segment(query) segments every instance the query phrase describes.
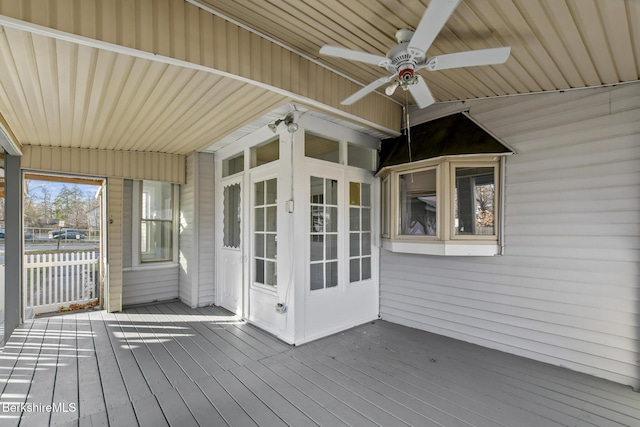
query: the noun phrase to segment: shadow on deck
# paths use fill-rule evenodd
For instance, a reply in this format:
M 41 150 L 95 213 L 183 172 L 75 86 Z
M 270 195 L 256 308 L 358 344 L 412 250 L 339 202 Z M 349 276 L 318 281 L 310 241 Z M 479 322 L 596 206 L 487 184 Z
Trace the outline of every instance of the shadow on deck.
M 217 306 L 192 310 L 182 303 L 168 303 L 126 310 L 122 313 L 91 312 L 35 319 L 16 329 L 0 356 L 0 425 L 42 425 L 257 426 L 403 426 L 625 426 L 640 425 L 640 395 L 628 387 L 560 368 L 382 321 L 370 323 L 300 347 L 290 347 Z

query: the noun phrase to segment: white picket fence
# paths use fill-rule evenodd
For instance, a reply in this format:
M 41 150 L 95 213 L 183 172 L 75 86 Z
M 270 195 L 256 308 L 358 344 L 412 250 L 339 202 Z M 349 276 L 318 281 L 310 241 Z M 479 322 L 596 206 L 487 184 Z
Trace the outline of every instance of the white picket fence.
M 82 304 L 98 298 L 98 252 L 69 252 L 25 254 L 24 259 L 24 293 L 26 301 L 26 307 L 32 309 L 34 314 L 57 311 L 61 307 L 68 306 L 75 303 Z

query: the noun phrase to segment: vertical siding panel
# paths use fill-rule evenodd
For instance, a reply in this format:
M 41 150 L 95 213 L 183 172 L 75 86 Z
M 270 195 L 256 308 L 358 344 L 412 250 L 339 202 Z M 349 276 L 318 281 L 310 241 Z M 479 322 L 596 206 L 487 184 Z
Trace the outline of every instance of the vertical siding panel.
M 201 56 L 202 43 L 201 40 L 201 22 L 199 16 L 199 9 L 191 5 L 187 5 L 186 14 L 186 18 L 182 25 L 186 25 L 187 38 L 184 42 L 186 47 L 185 59 L 190 62 L 197 63 L 203 63 Z
M 107 182 L 108 190 L 107 213 L 108 229 L 107 233 L 108 281 L 107 289 L 108 293 L 107 308 L 108 312 L 116 312 L 122 310 L 122 282 L 123 230 L 123 179 L 119 178 L 109 178 Z
M 170 39 L 171 47 L 170 51 L 172 57 L 182 60 L 188 60 L 186 44 L 185 21 L 185 8 L 183 4 L 174 3 L 172 2 L 169 6 L 170 32 Z M 194 43 L 196 50 L 198 44 Z
M 135 3 L 127 0 L 119 0 L 116 6 L 118 21 L 118 26 L 117 35 L 118 39 L 117 43 L 120 45 L 131 48 L 135 46 L 136 32 L 136 27 L 135 23 L 136 19 L 136 8 Z
M 214 35 L 214 31 L 216 30 L 220 33 L 220 25 L 214 28 L 214 16 L 208 13 L 203 13 L 198 9 L 200 28 L 199 38 L 200 44 L 200 56 L 202 59 L 202 64 L 207 67 L 216 68 L 216 63 L 214 59 L 214 52 L 212 48 L 213 46 L 215 48 L 218 43 Z
M 195 205 L 194 201 L 195 183 L 194 175 L 196 154 L 193 153 L 187 157 L 186 164 L 187 176 L 186 183 L 180 186 L 180 216 L 181 220 L 179 240 L 179 262 L 180 266 L 179 277 L 179 298 L 186 304 L 194 307 L 195 303 L 192 298 L 193 294 L 194 279 L 193 276 L 195 273 L 193 269 L 195 253 L 194 240 L 196 232 L 194 229 Z
M 150 52 L 157 52 L 156 47 L 154 44 L 153 23 L 153 0 L 139 0 L 134 3 L 138 6 L 135 13 L 136 19 L 136 45 L 141 49 Z
M 99 36 L 105 41 L 111 43 L 117 43 L 118 39 L 117 32 L 122 29 L 113 24 L 120 21 L 117 18 L 115 2 L 104 1 L 99 3 L 100 11 L 98 15 L 99 23 Z
M 24 155 L 21 163 L 23 168 L 40 171 L 92 175 L 117 178 L 152 180 L 177 183 L 185 183 L 185 156 L 162 153 L 145 153 L 139 152 L 52 147 L 45 147 L 25 145 L 23 149 Z
M 214 168 L 214 155 L 211 153 L 201 153 L 198 155 L 199 165 L 199 174 L 197 178 L 199 181 L 199 187 L 198 196 L 196 200 L 199 205 L 198 239 L 198 254 L 199 258 L 198 281 L 198 305 L 202 306 L 214 304 L 215 286 L 215 219 L 214 221 L 215 201 Z
M 96 20 L 99 15 L 97 12 L 96 1 L 92 0 L 85 1 L 83 0 L 80 5 L 79 21 L 79 25 L 80 33 L 85 36 L 91 38 L 97 38 L 97 33 Z
M 506 161 L 505 256 L 487 258 L 435 257 L 398 254 L 382 251 L 380 313 L 384 319 L 577 370 L 636 387 L 640 387 L 640 377 L 637 363 L 640 308 L 637 301 L 640 294 L 639 270 L 640 198 L 637 189 L 640 184 L 640 96 L 640 83 L 617 88 L 590 89 L 560 94 L 544 94 L 505 99 L 483 100 L 439 107 L 418 114 L 436 116 L 454 108 L 469 109 L 470 115 L 516 150 Z M 625 107 L 618 110 L 610 107 L 614 103 Z
M 132 265 L 132 229 L 133 225 L 132 220 L 133 208 L 133 180 L 127 179 L 123 181 L 123 259 L 123 268 L 130 268 Z M 123 283 L 123 294 L 127 286 L 126 280 Z M 123 304 L 129 303 L 124 299 Z
M 212 51 L 214 55 L 214 68 L 221 69 L 229 69 L 228 52 L 228 41 L 230 36 L 227 33 L 227 21 L 224 20 L 216 16 L 213 16 L 212 21 L 214 34 L 213 41 L 214 43 Z

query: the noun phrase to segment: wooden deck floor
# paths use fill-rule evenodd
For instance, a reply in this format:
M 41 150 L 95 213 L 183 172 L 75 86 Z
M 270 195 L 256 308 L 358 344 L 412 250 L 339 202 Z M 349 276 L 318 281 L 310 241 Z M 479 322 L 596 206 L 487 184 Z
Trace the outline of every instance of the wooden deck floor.
M 640 395 L 629 388 L 581 374 L 382 321 L 374 322 L 300 347 L 290 347 L 216 307 L 192 310 L 179 302 L 132 309 L 120 314 L 94 312 L 36 319 L 18 328 L 0 355 L 0 426 L 90 425 L 141 426 L 366 426 L 640 426 Z M 46 405 L 54 405 L 55 412 L 48 411 Z

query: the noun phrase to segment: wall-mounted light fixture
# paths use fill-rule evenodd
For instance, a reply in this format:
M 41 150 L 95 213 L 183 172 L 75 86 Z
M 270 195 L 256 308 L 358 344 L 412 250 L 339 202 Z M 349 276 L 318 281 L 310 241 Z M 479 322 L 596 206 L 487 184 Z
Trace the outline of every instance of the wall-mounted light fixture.
M 284 123 L 289 133 L 295 133 L 298 129 L 298 125 L 295 121 L 294 112 L 289 112 L 284 118 L 276 120 L 275 122 L 267 124 L 270 130 L 274 133 L 276 133 L 278 126 L 282 123 Z

